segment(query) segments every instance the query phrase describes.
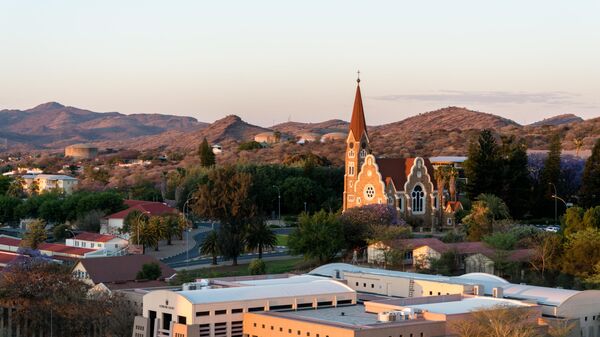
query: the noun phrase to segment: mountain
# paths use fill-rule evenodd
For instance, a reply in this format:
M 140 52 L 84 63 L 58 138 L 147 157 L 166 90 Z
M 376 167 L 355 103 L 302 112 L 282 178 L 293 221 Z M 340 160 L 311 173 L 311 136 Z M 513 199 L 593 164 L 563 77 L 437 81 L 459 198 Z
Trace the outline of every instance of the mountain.
M 205 127 L 205 123 L 198 122 L 195 118 L 170 115 L 154 114 L 133 114 L 127 115 L 116 112 L 110 112 L 100 113 L 74 107 L 66 106 L 56 102 L 48 102 L 27 110 L 0 110 L 0 137 L 6 138 L 11 148 L 35 149 L 46 148 L 50 149 L 63 147 L 69 144 L 81 142 L 90 142 L 117 139 L 126 139 L 143 136 L 154 135 L 170 130 L 176 130 L 186 132 Z
M 540 121 L 530 124 L 530 126 L 555 126 L 559 125 L 572 123 L 576 122 L 580 122 L 584 121 L 584 119 L 580 117 L 573 114 L 562 114 L 560 115 L 559 115 L 544 119 Z

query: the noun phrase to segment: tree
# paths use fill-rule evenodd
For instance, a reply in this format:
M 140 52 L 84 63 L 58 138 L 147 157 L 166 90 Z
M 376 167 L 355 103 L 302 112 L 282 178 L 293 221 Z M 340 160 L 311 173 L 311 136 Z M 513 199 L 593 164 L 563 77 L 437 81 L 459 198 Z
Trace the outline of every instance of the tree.
M 13 178 L 8 189 L 6 193 L 6 195 L 18 198 L 22 198 L 26 195 L 25 194 L 24 188 L 25 182 L 23 178 L 19 176 Z
M 164 218 L 157 216 L 152 216 L 146 224 L 145 233 L 149 240 L 148 242 L 152 243 L 155 251 L 159 251 L 159 244 L 161 240 L 166 239 L 171 235 L 166 221 L 163 220 Z
M 512 250 L 517 242 L 517 237 L 511 232 L 496 232 L 483 237 L 483 241 L 493 248 L 503 250 Z
M 28 230 L 26 233 L 24 238 L 21 243 L 21 247 L 27 247 L 33 249 L 37 249 L 40 244 L 44 242 L 47 238 L 45 227 L 45 222 L 39 219 L 38 219 L 28 224 Z
M 250 275 L 261 275 L 266 274 L 266 266 L 265 262 L 261 259 L 257 259 L 253 259 L 249 264 L 248 268 Z
M 468 179 L 468 183 L 466 187 L 467 194 L 471 199 L 483 193 L 489 193 L 498 195 L 500 191 L 500 187 L 497 181 L 502 179 L 503 172 L 500 164 L 501 160 L 500 154 L 500 150 L 494 137 L 491 131 L 487 129 L 480 132 L 477 142 L 473 142 L 469 145 L 468 154 L 468 159 L 464 162 L 465 173 Z
M 493 233 L 494 229 L 494 224 L 500 220 L 508 219 L 510 215 L 506 204 L 499 198 L 493 195 L 485 194 L 481 194 L 473 204 L 470 213 L 463 219 L 463 223 L 467 226 L 467 238 L 471 241 L 479 241 L 486 235 Z
M 600 229 L 600 205 L 595 207 L 590 208 L 584 213 L 583 220 L 583 226 L 587 228 L 596 228 Z
M 217 231 L 211 230 L 205 237 L 200 245 L 200 254 L 206 255 L 210 255 L 212 258 L 212 265 L 217 265 L 217 258 L 220 252 L 220 242 Z
M 540 175 L 540 184 L 536 193 L 539 199 L 536 207 L 545 215 L 554 214 L 554 208 L 555 202 L 553 196 L 555 192 L 554 188 L 560 188 L 561 168 L 561 137 L 557 134 L 550 139 L 549 151 Z
M 198 150 L 198 154 L 200 159 L 201 166 L 204 167 L 210 167 L 215 165 L 215 155 L 212 150 L 212 149 L 207 140 L 205 136 L 204 138 L 200 145 Z
M 28 191 L 29 195 L 31 196 L 35 196 L 39 194 L 39 182 L 38 184 L 37 180 L 34 180 L 29 184 Z
M 259 143 L 255 141 L 249 141 L 247 142 L 242 143 L 238 146 L 238 150 L 241 151 L 248 151 L 257 149 L 261 149 L 263 146 Z
M 449 166 L 445 165 L 437 167 L 434 171 L 434 178 L 436 185 L 437 192 L 438 214 L 438 221 L 437 225 L 441 226 L 444 222 L 444 206 L 445 206 L 443 202 L 444 198 L 444 191 L 446 184 L 450 177 Z M 434 226 L 430 229 L 434 232 Z
M 138 280 L 144 279 L 145 280 L 156 280 L 161 277 L 162 273 L 162 271 L 159 264 L 155 262 L 150 262 L 152 263 L 147 263 L 142 265 L 142 269 L 137 273 L 136 278 Z
M 343 246 L 342 237 L 342 229 L 338 218 L 335 214 L 326 212 L 322 210 L 312 216 L 302 212 L 299 218 L 298 228 L 290 234 L 288 244 L 292 254 L 302 254 L 306 258 L 316 258 L 321 264 L 330 261 L 339 253 Z
M 97 210 L 91 210 L 77 220 L 77 228 L 80 230 L 97 233 L 100 231 L 101 225 L 101 221 L 104 216 L 104 212 Z
M 581 204 L 585 207 L 591 207 L 600 205 L 600 137 L 593 147 L 591 156 L 586 161 L 582 180 L 581 191 L 580 189 Z
M 586 228 L 567 236 L 562 266 L 563 272 L 584 278 L 594 273 L 593 269 L 596 263 L 600 262 L 600 229 L 594 228 Z
M 567 209 L 563 219 L 563 231 L 565 235 L 569 235 L 585 228 L 583 222 L 583 217 L 585 213 L 584 209 L 580 207 L 572 207 Z
M 281 186 L 282 196 L 284 202 L 287 210 L 297 214 L 303 211 L 305 202 L 309 204 L 311 209 L 315 207 L 316 196 L 322 193 L 318 185 L 311 179 L 306 177 L 301 176 L 299 177 L 290 177 L 286 178 Z
M 535 312 L 527 308 L 518 308 L 502 306 L 498 306 L 490 309 L 481 310 L 472 312 L 466 319 L 456 321 L 451 324 L 451 328 L 458 337 L 536 337 L 540 336 L 536 319 Z
M 525 141 L 521 139 L 517 140 L 513 135 L 509 137 L 502 137 L 501 155 L 502 169 L 502 179 L 500 187 L 499 197 L 505 201 L 513 218 L 520 218 L 528 210 L 529 198 L 531 191 L 531 184 L 527 153 L 526 151 L 527 147 Z
M 367 241 L 376 239 L 377 233 L 384 230 L 389 226 L 395 227 L 398 223 L 397 212 L 391 206 L 379 204 L 372 204 L 348 209 L 342 214 L 340 218 L 345 246 L 346 250 L 352 250 L 358 248 L 362 248 L 367 245 Z
M 54 240 L 61 241 L 68 237 L 72 236 L 69 231 L 69 226 L 66 224 L 61 224 L 56 226 L 52 229 Z
M 238 172 L 233 166 L 213 168 L 209 173 L 207 183 L 199 186 L 194 196 L 194 202 L 191 206 L 193 212 L 199 216 L 209 219 L 215 219 L 220 221 L 219 234 L 221 254 L 225 257 L 233 259 L 233 265 L 237 265 L 237 258 L 243 252 L 245 241 L 245 230 L 249 220 L 255 217 L 257 210 L 253 199 L 250 193 L 252 186 L 252 176 L 247 173 Z
M 546 270 L 556 267 L 558 263 L 558 259 L 562 245 L 560 236 L 554 233 L 540 231 L 540 232 L 531 237 L 531 244 L 533 251 L 533 253 L 529 261 L 533 269 L 539 273 L 543 281 L 545 281 L 545 276 Z
M 18 198 L 11 196 L 0 195 L 0 223 L 5 223 L 16 222 L 19 218 L 18 213 L 17 215 L 17 210 L 22 203 L 22 201 Z
M 258 250 L 259 257 L 257 258 L 262 259 L 263 250 L 266 248 L 273 249 L 277 244 L 277 238 L 275 233 L 268 226 L 265 221 L 261 219 L 257 219 L 248 226 L 246 236 L 246 244 L 249 250 Z
M 459 257 L 458 252 L 450 250 L 452 251 L 445 252 L 441 254 L 440 258 L 429 261 L 430 269 L 432 273 L 444 275 L 449 276 L 457 275 L 460 270 Z
M 8 176 L 0 175 L 0 195 L 5 195 L 9 189 L 12 182 L 11 178 Z

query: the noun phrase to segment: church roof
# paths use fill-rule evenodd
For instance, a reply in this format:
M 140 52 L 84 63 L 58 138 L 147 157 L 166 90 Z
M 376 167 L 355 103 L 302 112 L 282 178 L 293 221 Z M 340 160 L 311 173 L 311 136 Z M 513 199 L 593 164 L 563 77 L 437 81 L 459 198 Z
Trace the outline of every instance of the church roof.
M 361 93 L 359 84 L 357 86 L 356 93 L 352 115 L 350 125 L 350 129 L 354 135 L 355 141 L 361 140 L 363 133 L 367 136 L 367 130 L 363 106 Z
M 398 191 L 403 190 L 405 184 L 411 172 L 411 169 L 416 158 L 377 158 L 376 161 L 381 175 L 384 180 L 391 179 Z M 434 169 L 429 159 L 423 157 L 424 164 L 427 169 L 428 174 L 432 175 Z

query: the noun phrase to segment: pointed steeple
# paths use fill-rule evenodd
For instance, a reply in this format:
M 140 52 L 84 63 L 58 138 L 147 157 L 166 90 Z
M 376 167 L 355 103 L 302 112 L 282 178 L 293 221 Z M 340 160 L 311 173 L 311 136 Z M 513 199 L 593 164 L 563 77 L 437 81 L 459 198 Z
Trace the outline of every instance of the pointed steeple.
M 355 98 L 354 105 L 351 118 L 350 127 L 356 141 L 361 140 L 363 133 L 367 135 L 367 130 L 363 106 L 361 93 L 360 88 L 360 78 L 357 78 L 357 86 Z

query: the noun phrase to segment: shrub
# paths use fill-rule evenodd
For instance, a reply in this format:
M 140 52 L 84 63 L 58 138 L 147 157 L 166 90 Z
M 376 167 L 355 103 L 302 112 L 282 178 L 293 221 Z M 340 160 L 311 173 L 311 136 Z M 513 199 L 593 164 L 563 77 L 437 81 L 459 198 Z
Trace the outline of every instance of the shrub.
M 252 275 L 261 275 L 266 274 L 266 265 L 262 259 L 253 259 L 250 263 L 248 267 L 249 273 Z

